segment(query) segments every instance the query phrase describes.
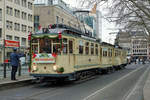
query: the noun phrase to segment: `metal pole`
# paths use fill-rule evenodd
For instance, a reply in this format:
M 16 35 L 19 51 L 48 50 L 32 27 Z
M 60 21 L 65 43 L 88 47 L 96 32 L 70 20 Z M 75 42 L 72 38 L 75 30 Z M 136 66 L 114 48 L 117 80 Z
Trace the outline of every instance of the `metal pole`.
M 18 71 L 18 76 L 21 76 L 21 61 L 19 62 Z
M 21 60 L 19 60 L 18 72 L 18 76 L 21 76 Z M 19 46 L 19 53 L 21 53 L 20 50 L 21 52 L 20 47 L 20 43 Z
M 5 4 L 6 0 L 4 0 L 4 12 L 3 10 L 4 14 L 3 12 L 4 16 L 4 23 L 3 27 L 4 31 L 3 30 L 4 33 L 3 38 L 4 42 L 3 40 L 3 48 L 4 46 L 3 50 L 4 48 L 3 53 L 3 64 L 4 70 L 3 75 L 4 73 L 4 78 L 6 78 L 6 70 L 5 57 L 5 26 L 6 28 L 5 24 L 6 20 L 5 19 L 5 13 L 6 15 L 5 10 Z
M 6 78 L 6 69 L 5 56 L 5 38 L 4 40 L 4 52 L 3 50 L 4 54 L 3 52 L 4 59 L 3 64 L 4 69 L 3 70 L 4 78 Z

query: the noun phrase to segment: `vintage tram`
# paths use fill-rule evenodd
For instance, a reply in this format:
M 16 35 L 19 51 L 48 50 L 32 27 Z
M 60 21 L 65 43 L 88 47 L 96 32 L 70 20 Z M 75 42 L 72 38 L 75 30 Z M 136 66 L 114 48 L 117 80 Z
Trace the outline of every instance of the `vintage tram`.
M 114 70 L 115 69 L 122 68 L 119 66 L 125 66 L 127 62 L 126 59 L 126 51 L 119 47 L 114 47 L 116 46 L 106 43 L 101 43 L 101 42 L 97 40 L 88 33 L 83 33 L 80 31 L 76 29 L 69 27 L 65 25 L 61 25 L 60 27 L 54 27 L 50 29 L 46 28 L 41 32 L 37 32 L 37 33 L 31 35 L 30 50 L 31 57 L 30 71 L 30 75 L 44 80 L 47 81 L 55 81 L 60 79 L 63 80 L 71 80 L 69 81 L 78 80 L 87 77 L 91 75 L 98 74 L 102 72 L 106 72 L 106 73 Z

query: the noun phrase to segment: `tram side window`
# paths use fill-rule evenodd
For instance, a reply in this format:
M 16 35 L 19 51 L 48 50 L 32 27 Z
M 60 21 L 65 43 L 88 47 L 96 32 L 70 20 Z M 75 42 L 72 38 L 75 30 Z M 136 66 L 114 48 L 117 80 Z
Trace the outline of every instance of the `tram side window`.
M 116 49 L 115 52 L 115 56 L 118 56 L 117 51 Z
M 38 45 L 32 45 L 32 52 L 36 54 L 38 53 Z
M 91 43 L 91 55 L 94 55 L 94 45 L 95 44 Z
M 84 50 L 83 41 L 80 40 L 79 43 L 79 54 L 83 54 L 83 48 Z
M 112 49 L 109 49 L 108 56 L 111 57 L 112 57 Z
M 86 42 L 85 45 L 86 46 L 85 48 L 85 52 L 88 56 L 89 52 L 89 42 Z
M 107 55 L 107 51 L 103 51 L 103 56 L 106 57 Z
M 112 56 L 112 48 L 110 52 L 111 54 L 111 58 Z
M 63 38 L 63 53 L 66 54 L 67 54 L 68 50 L 68 48 L 67 39 L 65 38 Z
M 73 53 L 73 41 L 69 40 L 69 53 Z
M 95 54 L 98 55 L 98 45 L 96 43 L 95 48 Z
M 38 52 L 38 39 L 33 39 L 32 42 L 32 52 L 37 54 Z
M 102 48 L 100 48 L 100 55 L 102 55 Z
M 53 52 L 52 53 L 60 54 L 61 52 L 62 45 L 61 47 L 60 43 L 61 45 L 61 41 L 58 39 L 53 39 Z

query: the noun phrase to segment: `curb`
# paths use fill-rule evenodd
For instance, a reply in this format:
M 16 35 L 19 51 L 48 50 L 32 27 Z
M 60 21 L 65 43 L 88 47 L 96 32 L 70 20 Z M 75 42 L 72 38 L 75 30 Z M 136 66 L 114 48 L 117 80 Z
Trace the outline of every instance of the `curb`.
M 144 100 L 150 100 L 150 71 L 147 78 L 147 82 L 146 80 L 143 90 L 143 94 Z
M 19 87 L 24 86 L 30 85 L 33 81 L 35 79 L 31 78 L 26 78 L 28 79 L 24 79 L 16 81 L 11 81 L 0 83 L 0 90 L 5 90 Z

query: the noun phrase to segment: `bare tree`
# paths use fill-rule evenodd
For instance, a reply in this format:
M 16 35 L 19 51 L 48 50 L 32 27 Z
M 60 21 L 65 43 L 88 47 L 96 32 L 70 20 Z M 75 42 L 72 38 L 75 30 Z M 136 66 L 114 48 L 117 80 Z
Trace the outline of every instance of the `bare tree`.
M 77 0 L 80 1 L 81 6 L 83 6 L 83 5 L 88 8 L 88 7 L 92 7 L 90 6 L 96 3 L 99 5 L 97 6 L 101 6 L 102 3 L 111 2 L 111 4 L 107 5 L 106 4 L 106 8 L 110 9 L 109 10 L 109 12 L 106 17 L 105 15 L 104 17 L 108 19 L 109 21 L 114 22 L 117 24 L 115 25 L 120 25 L 124 27 L 125 30 L 132 30 L 139 29 L 145 31 L 150 34 L 150 24 L 149 26 L 150 22 L 150 0 Z M 108 15 L 109 13 L 109 17 Z

